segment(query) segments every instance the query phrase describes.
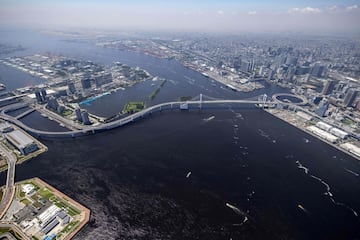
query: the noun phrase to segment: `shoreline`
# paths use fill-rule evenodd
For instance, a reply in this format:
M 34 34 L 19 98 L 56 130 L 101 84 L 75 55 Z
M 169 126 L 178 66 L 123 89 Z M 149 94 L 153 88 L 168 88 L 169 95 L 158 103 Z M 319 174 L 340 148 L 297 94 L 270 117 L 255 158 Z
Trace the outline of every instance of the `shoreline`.
M 266 112 L 279 119 L 302 131 L 329 145 L 334 148 L 344 153 L 358 161 L 360 161 L 360 157 L 359 157 L 344 149 L 337 145 L 325 140 L 326 139 L 321 138 L 313 133 L 304 128 L 301 127 L 296 125 L 289 121 L 268 110 L 265 110 Z

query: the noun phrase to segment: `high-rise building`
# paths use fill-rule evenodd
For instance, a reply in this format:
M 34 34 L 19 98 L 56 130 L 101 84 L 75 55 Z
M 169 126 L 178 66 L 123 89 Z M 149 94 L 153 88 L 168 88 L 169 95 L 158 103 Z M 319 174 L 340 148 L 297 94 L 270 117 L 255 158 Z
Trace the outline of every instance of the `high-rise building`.
M 306 66 L 298 66 L 296 69 L 296 73 L 294 74 L 299 75 L 304 75 L 309 73 L 310 71 L 310 67 Z
M 311 75 L 316 77 L 320 77 L 324 74 L 325 70 L 325 66 L 321 65 L 319 64 L 321 63 L 317 63 L 312 67 L 311 71 Z
M 313 98 L 312 101 L 313 103 L 317 105 L 320 104 L 321 100 L 322 102 L 323 97 L 317 96 Z
M 274 70 L 270 70 L 268 76 L 268 80 L 273 80 L 274 79 L 275 71 Z
M 59 105 L 57 109 L 57 112 L 60 114 L 64 113 L 65 109 L 66 108 L 62 105 Z
M 353 89 L 349 89 L 345 96 L 343 103 L 344 108 L 345 107 L 351 107 L 354 102 L 357 96 L 358 92 L 357 90 Z
M 53 110 L 56 111 L 57 111 L 57 110 L 59 106 L 59 105 L 55 97 L 51 96 L 50 96 L 48 100 L 48 107 Z
M 82 120 L 83 124 L 88 125 L 92 124 L 91 123 L 89 119 L 89 115 L 87 111 L 83 110 L 81 113 L 82 117 Z
M 255 63 L 254 60 L 250 61 L 242 60 L 241 62 L 240 69 L 241 71 L 250 73 L 251 72 L 253 71 L 255 67 Z
M 47 93 L 45 89 L 43 87 L 41 90 L 41 96 L 43 101 L 45 102 L 47 99 Z
M 328 80 L 324 85 L 324 86 L 322 90 L 321 94 L 326 95 L 331 94 L 335 87 L 336 83 L 334 80 Z
M 91 82 L 90 78 L 83 78 L 81 81 L 81 85 L 83 89 L 87 89 L 91 88 Z
M 38 88 L 35 92 L 36 99 L 38 103 L 42 103 L 43 101 L 41 94 L 39 89 Z
M 73 81 L 69 81 L 68 84 L 68 91 L 71 95 L 72 94 L 76 93 L 75 83 Z
M 318 116 L 323 117 L 325 116 L 327 109 L 328 111 L 329 103 L 326 103 L 322 105 L 320 103 L 319 105 L 320 107 L 319 108 L 315 110 L 315 112 Z
M 359 112 L 360 110 L 360 100 L 359 100 L 356 105 L 356 108 Z
M 82 122 L 82 118 L 81 109 L 80 108 L 76 108 L 75 110 L 76 120 L 80 122 Z
M 112 74 L 110 73 L 106 73 L 108 74 L 102 74 L 98 76 L 96 76 L 94 80 L 95 80 L 95 83 L 96 87 L 99 87 L 105 84 L 112 82 Z
M 264 66 L 260 66 L 259 73 L 260 76 L 264 76 L 265 70 L 266 67 Z
M 292 56 L 288 56 L 286 59 L 285 65 L 286 64 L 287 65 L 291 65 L 296 66 L 298 59 L 297 58 Z

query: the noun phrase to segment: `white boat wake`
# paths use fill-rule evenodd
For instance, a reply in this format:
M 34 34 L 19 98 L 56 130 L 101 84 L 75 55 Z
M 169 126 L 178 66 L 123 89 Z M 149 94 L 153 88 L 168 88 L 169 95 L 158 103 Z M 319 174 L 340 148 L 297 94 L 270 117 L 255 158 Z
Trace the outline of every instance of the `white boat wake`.
M 349 206 L 343 203 L 339 202 L 337 202 L 334 198 L 333 194 L 331 193 L 331 189 L 330 185 L 320 178 L 316 176 L 309 174 L 309 169 L 300 163 L 300 161 L 296 161 L 296 163 L 298 166 L 298 168 L 304 170 L 304 173 L 314 179 L 318 181 L 323 185 L 326 187 L 326 192 L 323 194 L 329 196 L 330 200 L 336 205 L 341 206 L 351 211 L 355 217 L 358 217 L 358 213 L 353 209 Z

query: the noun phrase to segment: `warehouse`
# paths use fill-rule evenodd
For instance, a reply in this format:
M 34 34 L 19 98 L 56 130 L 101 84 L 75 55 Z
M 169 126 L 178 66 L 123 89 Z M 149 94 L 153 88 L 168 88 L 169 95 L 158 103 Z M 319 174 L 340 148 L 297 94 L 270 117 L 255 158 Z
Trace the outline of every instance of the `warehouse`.
M 323 130 L 328 131 L 332 128 L 332 126 L 326 123 L 319 121 L 321 122 L 317 122 L 316 124 L 316 128 L 317 127 Z
M 332 128 L 331 130 L 330 128 L 330 133 L 338 137 L 343 139 L 347 138 L 349 134 L 348 133 L 337 128 Z
M 307 127 L 307 130 L 320 137 L 332 143 L 335 143 L 338 139 L 337 137 L 319 128 L 315 126 L 311 126 Z
M 33 139 L 28 136 L 21 131 L 19 130 L 15 130 L 11 132 L 10 132 L 5 135 L 6 139 L 21 152 L 21 153 L 25 155 L 32 152 L 36 151 L 38 148 L 37 144 L 35 143 Z

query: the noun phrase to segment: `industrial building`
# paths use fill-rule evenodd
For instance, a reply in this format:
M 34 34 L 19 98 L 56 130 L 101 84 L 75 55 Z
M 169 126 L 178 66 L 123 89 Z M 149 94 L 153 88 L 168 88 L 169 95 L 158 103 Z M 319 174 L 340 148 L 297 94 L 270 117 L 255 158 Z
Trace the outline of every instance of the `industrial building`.
M 349 135 L 348 133 L 344 131 L 334 127 L 326 123 L 319 121 L 321 122 L 317 122 L 316 126 L 321 129 L 335 136 L 340 138 L 343 139 L 347 138 Z
M 315 126 L 310 126 L 306 128 L 308 129 L 307 130 L 323 139 L 324 139 L 332 143 L 335 143 L 338 139 L 337 137 L 319 128 Z
M 344 139 L 348 137 L 349 135 L 348 133 L 337 128 L 332 128 L 331 130 L 330 128 L 330 133 L 342 139 Z
M 317 127 L 328 132 L 332 127 L 332 126 L 326 123 L 319 121 L 321 122 L 317 122 L 316 125 Z
M 38 150 L 38 147 L 34 140 L 19 130 L 15 130 L 6 134 L 5 135 L 6 139 L 23 154 L 25 155 L 35 151 Z

